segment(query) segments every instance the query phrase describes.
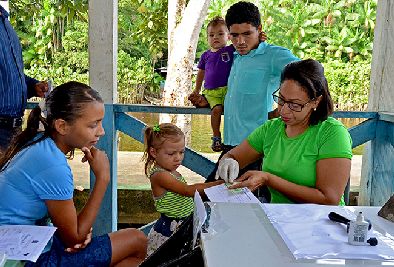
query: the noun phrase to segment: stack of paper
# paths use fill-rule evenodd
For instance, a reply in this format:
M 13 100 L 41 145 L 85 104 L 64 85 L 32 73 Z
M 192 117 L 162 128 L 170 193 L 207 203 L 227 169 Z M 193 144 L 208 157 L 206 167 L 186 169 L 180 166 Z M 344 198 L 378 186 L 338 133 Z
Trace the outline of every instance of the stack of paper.
M 7 259 L 12 260 L 27 260 L 35 262 L 38 258 L 42 252 L 49 240 L 50 240 L 56 229 L 55 227 L 43 226 L 19 225 L 2 225 L 0 228 L 0 256 L 1 253 L 5 254 Z M 1 257 L 0 260 L 1 263 Z

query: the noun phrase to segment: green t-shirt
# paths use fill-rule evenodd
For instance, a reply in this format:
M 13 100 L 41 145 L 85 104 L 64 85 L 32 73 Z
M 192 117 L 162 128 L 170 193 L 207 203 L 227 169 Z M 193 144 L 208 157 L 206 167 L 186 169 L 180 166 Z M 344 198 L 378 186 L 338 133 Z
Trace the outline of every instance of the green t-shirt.
M 290 138 L 286 135 L 284 122 L 280 119 L 269 120 L 251 133 L 247 139 L 248 143 L 259 153 L 264 155 L 262 170 L 273 174 L 283 178 L 293 183 L 310 187 L 315 187 L 316 181 L 316 162 L 321 159 L 332 158 L 347 158 L 351 159 L 352 155 L 351 144 L 352 143 L 350 135 L 345 127 L 342 123 L 331 117 L 315 125 L 311 125 L 305 132 L 295 137 Z M 269 187 L 271 194 L 271 203 L 294 203 L 288 197 Z M 344 205 L 343 196 L 340 203 L 340 205 Z

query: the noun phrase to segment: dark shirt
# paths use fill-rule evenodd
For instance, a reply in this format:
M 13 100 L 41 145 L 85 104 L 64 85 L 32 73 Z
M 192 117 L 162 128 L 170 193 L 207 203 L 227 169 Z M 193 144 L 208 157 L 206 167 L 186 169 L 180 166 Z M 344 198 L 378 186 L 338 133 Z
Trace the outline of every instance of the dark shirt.
M 15 31 L 12 27 L 8 19 L 9 13 L 0 5 L 0 117 L 22 117 L 26 107 L 27 99 L 35 95 L 34 86 L 38 81 L 25 75 L 23 69 L 23 61 L 21 44 Z

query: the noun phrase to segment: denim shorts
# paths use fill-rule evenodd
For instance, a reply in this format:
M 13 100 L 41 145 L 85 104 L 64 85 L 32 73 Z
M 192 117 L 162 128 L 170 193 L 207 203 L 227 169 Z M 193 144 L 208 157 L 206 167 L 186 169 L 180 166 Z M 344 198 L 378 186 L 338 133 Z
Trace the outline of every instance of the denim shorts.
M 31 262 L 26 262 L 25 267 L 36 266 L 45 266 L 49 267 L 56 266 L 74 267 L 79 266 L 109 266 L 111 261 L 112 253 L 111 241 L 108 234 L 92 238 L 91 242 L 89 243 L 87 247 L 78 252 L 74 253 L 64 252 L 65 248 L 62 243 L 56 235 L 54 236 L 52 245 L 50 250 L 40 255 L 38 259 L 35 263 Z

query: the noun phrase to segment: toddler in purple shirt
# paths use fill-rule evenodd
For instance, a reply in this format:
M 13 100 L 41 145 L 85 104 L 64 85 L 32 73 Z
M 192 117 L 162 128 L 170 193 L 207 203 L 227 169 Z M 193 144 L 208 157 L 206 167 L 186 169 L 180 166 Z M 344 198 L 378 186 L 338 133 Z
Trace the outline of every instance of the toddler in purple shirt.
M 216 152 L 221 151 L 223 146 L 221 137 L 220 126 L 224 100 L 227 90 L 227 82 L 233 60 L 233 54 L 235 49 L 232 45 L 226 46 L 229 37 L 227 27 L 223 18 L 219 17 L 216 17 L 210 21 L 207 27 L 208 42 L 210 49 L 204 52 L 201 57 L 198 66 L 198 71 L 196 81 L 196 87 L 189 98 L 195 97 L 200 91 L 204 80 L 204 85 L 202 94 L 207 100 L 211 109 L 211 125 L 213 133 L 212 142 L 212 150 Z

